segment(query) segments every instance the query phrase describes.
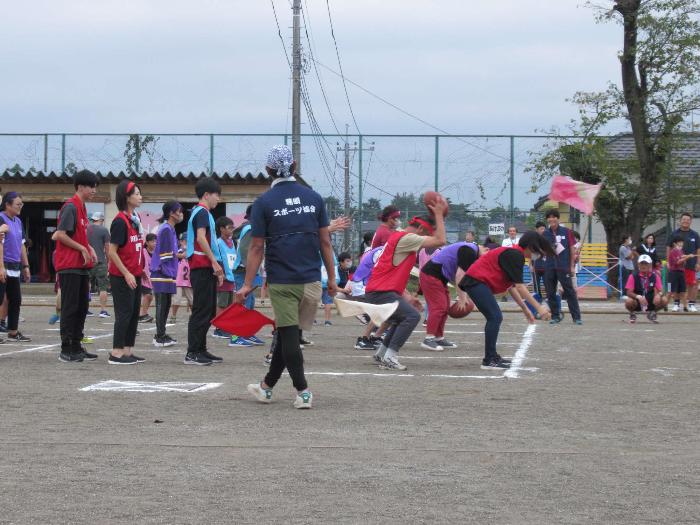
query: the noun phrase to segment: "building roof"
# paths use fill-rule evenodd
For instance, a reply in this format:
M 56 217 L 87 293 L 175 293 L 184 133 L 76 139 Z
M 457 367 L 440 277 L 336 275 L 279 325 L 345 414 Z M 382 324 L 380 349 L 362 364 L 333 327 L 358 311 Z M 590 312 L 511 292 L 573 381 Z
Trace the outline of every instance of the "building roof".
M 222 183 L 241 184 L 268 184 L 272 181 L 268 174 L 262 173 L 254 174 L 250 173 L 244 174 L 238 173 L 215 173 L 209 174 L 204 172 L 198 173 L 191 172 L 187 173 L 180 172 L 174 173 L 168 172 L 162 173 L 158 172 L 126 173 L 122 171 L 116 173 L 111 171 L 104 173 L 97 171 L 96 175 L 104 182 L 116 182 L 128 178 L 137 179 L 144 182 L 176 182 L 189 183 L 208 176 L 216 178 Z M 66 172 L 57 172 L 29 171 L 20 173 L 8 170 L 0 173 L 0 181 L 7 182 L 35 183 L 56 182 L 68 182 L 72 180 L 72 173 Z
M 700 175 L 700 134 L 696 133 L 687 133 L 679 135 L 678 141 L 674 147 L 671 154 L 672 175 L 679 177 L 687 177 L 691 178 Z M 631 133 L 624 133 L 610 139 L 607 143 L 606 148 L 613 158 L 621 160 L 631 159 L 636 157 L 636 151 L 633 137 Z

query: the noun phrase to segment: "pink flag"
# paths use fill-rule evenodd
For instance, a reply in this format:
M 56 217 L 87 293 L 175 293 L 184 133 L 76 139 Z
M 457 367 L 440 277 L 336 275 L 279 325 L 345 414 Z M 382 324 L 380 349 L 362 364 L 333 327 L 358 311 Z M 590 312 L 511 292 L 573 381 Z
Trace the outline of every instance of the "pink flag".
M 592 215 L 594 208 L 594 201 L 601 188 L 602 184 L 594 185 L 574 180 L 569 177 L 558 175 L 553 178 L 549 198 L 552 200 L 565 203 L 581 211 L 587 215 Z

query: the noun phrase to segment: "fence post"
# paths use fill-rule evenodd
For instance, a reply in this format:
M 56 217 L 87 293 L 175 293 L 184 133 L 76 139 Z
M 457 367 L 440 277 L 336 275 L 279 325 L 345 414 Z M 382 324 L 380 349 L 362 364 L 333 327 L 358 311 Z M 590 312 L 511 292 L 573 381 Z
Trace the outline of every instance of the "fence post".
M 209 140 L 209 175 L 213 175 L 214 171 L 214 135 L 210 133 Z
M 362 244 L 363 238 L 363 179 L 362 181 L 363 173 L 363 137 L 360 133 L 358 137 L 358 224 L 358 234 L 359 238 L 358 242 L 358 246 Z M 358 263 L 362 255 L 361 252 L 358 256 Z
M 135 144 L 135 171 L 137 175 L 139 174 L 140 170 L 140 160 L 141 152 L 140 135 L 136 134 L 138 135 L 135 135 L 136 139 Z
M 515 137 L 510 135 L 510 211 L 510 224 L 512 225 L 514 222 L 514 169 L 515 165 L 514 158 L 514 145 Z
M 439 186 L 439 137 L 437 134 L 435 137 L 435 152 L 434 154 L 435 164 L 434 168 L 435 172 L 434 189 L 437 193 Z
M 62 133 L 61 138 L 61 171 L 62 175 L 65 171 L 66 149 L 66 135 Z
M 44 134 L 44 155 L 43 170 L 45 174 L 48 170 L 48 134 Z

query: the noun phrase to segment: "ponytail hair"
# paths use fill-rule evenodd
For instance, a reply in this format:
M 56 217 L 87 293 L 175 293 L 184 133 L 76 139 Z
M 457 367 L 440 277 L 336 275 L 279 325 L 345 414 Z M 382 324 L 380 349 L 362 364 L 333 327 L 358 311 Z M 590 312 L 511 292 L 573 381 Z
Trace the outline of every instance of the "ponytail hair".
M 518 244 L 522 249 L 528 249 L 532 252 L 537 253 L 542 256 L 555 256 L 554 250 L 550 242 L 546 238 L 535 231 L 528 231 L 522 235 Z

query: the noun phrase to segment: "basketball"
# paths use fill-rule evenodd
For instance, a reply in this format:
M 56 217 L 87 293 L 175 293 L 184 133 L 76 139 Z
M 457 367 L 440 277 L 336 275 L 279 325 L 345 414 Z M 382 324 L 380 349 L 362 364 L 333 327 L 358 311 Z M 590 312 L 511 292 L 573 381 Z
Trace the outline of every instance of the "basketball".
M 473 302 L 468 301 L 464 309 L 459 309 L 459 303 L 455 301 L 456 302 L 452 303 L 448 310 L 448 315 L 452 318 L 458 319 L 465 317 L 471 313 L 475 306 Z
M 432 216 L 433 211 L 427 206 L 436 204 L 440 199 L 444 199 L 441 194 L 435 191 L 427 191 L 423 196 L 423 200 L 424 204 Z M 446 217 L 449 211 L 446 207 L 443 216 Z

